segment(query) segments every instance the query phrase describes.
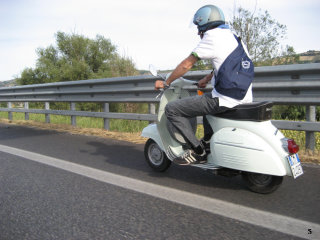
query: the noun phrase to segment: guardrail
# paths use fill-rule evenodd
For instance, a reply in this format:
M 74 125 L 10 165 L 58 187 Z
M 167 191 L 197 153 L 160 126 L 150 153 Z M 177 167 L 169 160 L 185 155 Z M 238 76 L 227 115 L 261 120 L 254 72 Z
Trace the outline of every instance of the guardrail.
M 12 112 L 23 112 L 28 120 L 29 113 L 46 114 L 46 122 L 50 123 L 50 114 L 71 116 L 71 124 L 76 125 L 76 116 L 80 116 L 104 118 L 105 124 L 105 129 L 109 129 L 108 119 L 122 119 L 156 121 L 155 108 L 155 104 L 160 100 L 155 98 L 159 94 L 154 89 L 154 81 L 159 78 L 151 76 L 144 76 L 123 77 L 104 79 L 87 80 L 30 85 L 0 88 L 0 102 L 7 102 L 7 108 L 0 108 L 1 112 L 8 112 L 8 118 L 12 119 Z M 286 65 L 267 67 L 257 67 L 255 70 L 255 78 L 253 84 L 253 95 L 254 101 L 271 101 L 279 105 L 285 104 L 298 105 L 305 105 L 307 109 L 307 117 L 306 121 L 293 122 L 291 121 L 273 121 L 273 124 L 280 129 L 285 129 L 302 131 L 306 131 L 306 147 L 314 150 L 315 142 L 314 132 L 320 131 L 320 123 L 315 121 L 316 117 L 316 110 L 315 106 L 320 105 L 320 63 L 308 64 Z M 109 103 L 115 103 L 113 102 L 150 103 L 150 114 L 125 113 L 117 113 L 109 112 Z M 76 103 L 80 102 L 95 102 L 104 103 L 104 112 L 92 112 L 76 111 Z M 50 110 L 50 102 L 70 102 L 70 110 Z M 184 75 L 188 79 L 198 80 L 210 72 L 208 71 L 194 71 Z M 29 102 L 45 102 L 45 109 L 29 109 Z M 12 102 L 19 102 L 24 103 L 24 108 L 13 108 Z M 196 94 L 196 87 L 187 87 L 192 95 Z M 211 91 L 210 86 L 204 91 Z

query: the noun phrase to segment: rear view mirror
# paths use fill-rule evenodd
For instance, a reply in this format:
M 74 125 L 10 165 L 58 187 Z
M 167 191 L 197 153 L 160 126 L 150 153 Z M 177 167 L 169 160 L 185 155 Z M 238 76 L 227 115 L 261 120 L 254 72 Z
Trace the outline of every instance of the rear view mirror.
M 158 76 L 158 72 L 155 66 L 151 64 L 149 66 L 149 70 L 153 76 Z

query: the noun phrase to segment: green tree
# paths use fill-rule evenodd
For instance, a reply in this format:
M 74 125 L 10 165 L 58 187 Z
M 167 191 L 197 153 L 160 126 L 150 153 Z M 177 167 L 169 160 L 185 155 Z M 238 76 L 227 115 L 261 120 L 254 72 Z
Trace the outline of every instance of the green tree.
M 271 64 L 273 59 L 277 57 L 281 56 L 286 53 L 282 52 L 280 41 L 285 39 L 287 29 L 285 25 L 279 23 L 271 17 L 267 10 L 263 12 L 259 9 L 258 13 L 253 13 L 241 7 L 239 7 L 236 11 L 230 24 L 233 30 L 240 36 L 247 47 L 250 55 L 255 63 L 268 62 Z M 287 47 L 287 50 L 293 51 L 294 53 L 293 47 Z
M 69 34 L 62 32 L 58 32 L 55 34 L 56 40 L 56 46 L 51 45 L 46 48 L 38 48 L 37 53 L 38 57 L 35 68 L 25 68 L 21 74 L 21 77 L 17 79 L 20 85 L 37 84 L 55 82 L 80 80 L 111 77 L 122 76 L 135 75 L 137 71 L 133 62 L 130 58 L 120 56 L 117 52 L 116 48 L 109 39 L 107 39 L 100 35 L 97 35 L 95 39 L 90 39 L 84 36 L 76 34 Z
M 196 62 L 194 66 L 193 66 L 191 70 L 194 71 L 196 71 L 212 69 L 212 62 L 211 64 L 210 60 L 201 60 L 197 62 Z

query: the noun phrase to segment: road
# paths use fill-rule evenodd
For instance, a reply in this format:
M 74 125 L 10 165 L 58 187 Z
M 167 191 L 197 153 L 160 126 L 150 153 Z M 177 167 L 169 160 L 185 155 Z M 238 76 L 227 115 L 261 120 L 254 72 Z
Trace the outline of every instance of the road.
M 190 167 L 173 165 L 164 173 L 153 172 L 144 161 L 143 145 L 96 137 L 75 135 L 46 130 L 41 130 L 19 126 L 0 124 L 0 240 L 20 239 L 234 239 L 320 239 L 320 166 L 304 164 L 304 175 L 298 179 L 286 178 L 280 188 L 272 194 L 264 195 L 253 193 L 247 190 L 240 177 L 228 178 L 217 176 L 203 170 Z

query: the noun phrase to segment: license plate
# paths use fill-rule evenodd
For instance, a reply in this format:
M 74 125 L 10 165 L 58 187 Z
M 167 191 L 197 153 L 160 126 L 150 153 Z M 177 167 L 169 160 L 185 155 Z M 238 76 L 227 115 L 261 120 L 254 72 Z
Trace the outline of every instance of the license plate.
M 290 165 L 291 171 L 294 178 L 296 178 L 302 175 L 303 173 L 303 171 L 300 160 L 298 156 L 298 154 L 293 154 L 295 155 L 291 155 L 287 156 L 288 161 Z

